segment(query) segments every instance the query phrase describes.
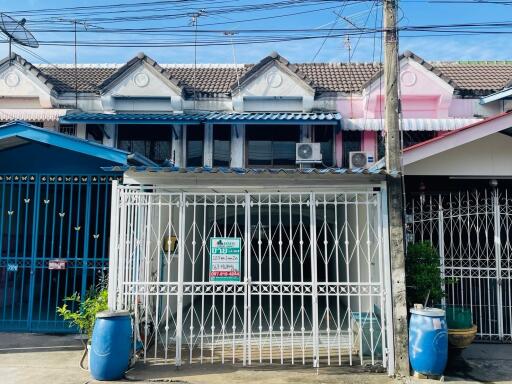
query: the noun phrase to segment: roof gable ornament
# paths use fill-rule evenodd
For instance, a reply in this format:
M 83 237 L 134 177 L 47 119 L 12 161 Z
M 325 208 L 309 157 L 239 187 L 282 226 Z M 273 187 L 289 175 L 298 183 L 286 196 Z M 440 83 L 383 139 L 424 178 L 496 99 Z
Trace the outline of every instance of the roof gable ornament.
M 285 58 L 274 51 L 269 55 L 264 58 L 241 76 L 237 81 L 231 85 L 231 89 L 232 93 L 235 93 L 259 76 L 259 75 L 267 70 L 270 66 L 275 65 L 286 73 L 300 81 L 305 88 L 314 93 L 315 91 L 313 79 L 311 79 L 302 72 L 297 65 L 292 64 Z M 282 80 L 278 73 L 268 73 L 266 79 L 267 84 L 271 87 L 277 87 L 281 84 Z
M 185 86 L 182 81 L 178 80 L 162 67 L 154 60 L 142 52 L 139 52 L 136 56 L 118 69 L 99 85 L 101 92 L 105 93 L 113 87 L 126 74 L 141 64 L 145 64 L 168 82 L 180 95 L 183 94 Z M 141 73 L 136 75 L 133 82 L 139 87 L 143 87 L 147 84 L 149 80 L 145 74 Z
M 409 59 L 415 62 L 434 74 L 451 86 L 457 90 L 458 86 L 456 82 L 437 68 L 422 58 L 411 51 L 407 50 L 399 56 L 399 62 L 405 59 Z M 373 75 L 370 79 L 363 84 L 362 89 L 368 88 L 383 75 L 383 69 L 381 69 Z
M 45 87 L 51 92 L 54 88 L 56 84 L 53 84 L 48 76 L 44 74 L 41 70 L 25 59 L 16 53 L 12 53 L 10 57 L 8 56 L 0 61 L 0 68 L 7 68 L 14 64 L 18 65 L 24 69 L 33 76 Z

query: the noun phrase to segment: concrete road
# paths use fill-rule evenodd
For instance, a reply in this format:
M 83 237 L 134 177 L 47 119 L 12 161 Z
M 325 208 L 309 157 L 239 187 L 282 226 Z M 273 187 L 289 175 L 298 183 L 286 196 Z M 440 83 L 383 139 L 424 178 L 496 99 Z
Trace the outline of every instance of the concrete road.
M 249 368 L 229 365 L 200 365 L 184 366 L 178 371 L 170 364 L 147 364 L 139 363 L 127 373 L 127 379 L 121 382 L 139 383 L 158 382 L 181 382 L 193 384 L 218 384 L 244 383 L 283 384 L 316 383 L 321 384 L 389 383 L 398 382 L 383 374 L 367 372 L 363 367 L 327 367 L 315 370 L 308 366 L 253 366 Z M 73 384 L 96 383 L 87 372 L 80 369 L 78 365 L 81 355 L 81 342 L 73 336 L 65 336 L 30 334 L 0 333 L 0 384 L 27 384 L 38 383 L 61 384 Z M 462 382 L 479 382 L 512 383 L 512 345 L 473 344 L 463 355 L 464 360 L 458 360 L 448 368 L 445 381 Z M 402 381 L 426 384 L 431 380 L 416 381 L 412 379 Z

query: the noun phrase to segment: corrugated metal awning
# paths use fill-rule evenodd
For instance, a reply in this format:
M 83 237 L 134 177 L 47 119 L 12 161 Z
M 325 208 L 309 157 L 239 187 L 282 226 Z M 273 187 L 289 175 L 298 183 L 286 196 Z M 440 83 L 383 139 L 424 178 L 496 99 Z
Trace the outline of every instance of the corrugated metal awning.
M 401 128 L 405 131 L 452 131 L 481 121 L 483 119 L 465 118 L 443 118 L 439 119 L 431 118 L 418 118 L 416 119 L 408 118 L 406 119 L 401 119 Z M 342 130 L 365 131 L 380 131 L 384 129 L 384 119 L 368 119 L 360 118 L 358 119 L 343 119 L 341 122 Z
M 199 113 L 195 114 L 173 113 L 91 113 L 72 113 L 61 117 L 60 121 L 63 123 L 94 123 L 99 124 L 104 123 L 109 124 L 198 124 L 206 118 L 207 114 Z
M 340 113 L 300 113 L 288 112 L 284 113 L 266 112 L 260 113 L 212 113 L 208 115 L 207 119 L 209 122 L 226 123 L 233 122 L 237 123 L 258 124 L 262 124 L 269 123 L 273 124 L 277 123 L 282 124 L 295 124 L 305 122 L 308 124 L 338 124 L 342 120 Z
M 31 122 L 57 122 L 61 116 L 65 115 L 67 111 L 66 109 L 48 109 L 38 108 L 30 109 L 0 108 L 0 122 L 22 121 Z
M 358 174 L 367 175 L 389 175 L 394 177 L 399 176 L 399 171 L 388 171 L 382 167 L 360 168 L 270 168 L 240 168 L 218 167 L 192 167 L 182 168 L 170 166 L 114 166 L 112 167 L 104 167 L 103 170 L 108 171 L 122 171 L 158 173 L 187 173 L 222 174 L 251 175 L 266 174 L 286 174 L 290 175 L 294 174 L 343 175 Z
M 193 114 L 181 113 L 161 113 L 157 114 L 147 113 L 116 113 L 112 114 L 104 113 L 73 113 L 61 117 L 61 122 L 66 123 L 102 123 L 125 124 L 198 124 L 202 122 L 219 123 L 276 124 L 297 124 L 303 122 L 309 124 L 339 124 L 342 116 L 338 113 L 239 113 L 213 112 L 211 113 L 197 113 Z

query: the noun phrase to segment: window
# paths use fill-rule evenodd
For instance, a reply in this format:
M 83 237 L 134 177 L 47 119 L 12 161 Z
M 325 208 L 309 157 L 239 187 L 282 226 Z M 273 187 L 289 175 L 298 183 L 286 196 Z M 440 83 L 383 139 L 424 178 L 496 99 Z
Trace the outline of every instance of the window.
M 403 131 L 403 149 L 411 146 L 433 138 L 437 136 L 437 131 Z M 378 144 L 377 142 L 378 149 L 378 158 L 380 159 L 385 156 L 385 136 L 384 132 L 378 132 Z
M 436 136 L 437 132 L 435 131 L 403 131 L 403 148 L 406 148 L 424 141 L 431 139 Z
M 213 166 L 229 167 L 230 163 L 231 155 L 231 125 L 213 125 Z
M 30 124 L 37 127 L 43 128 L 44 126 L 44 122 L 42 121 L 32 121 L 28 123 Z
M 268 166 L 272 167 L 283 166 L 295 166 L 295 157 L 296 143 L 298 143 L 300 138 L 300 130 L 298 126 L 290 126 L 284 125 L 280 126 L 264 125 L 258 125 L 254 126 L 246 125 L 247 149 L 247 162 L 248 166 Z
M 351 151 L 360 151 L 361 149 L 362 135 L 362 131 L 342 131 L 342 140 L 343 162 L 342 166 L 348 168 L 350 165 L 349 159 L 349 155 Z
M 118 125 L 118 147 L 129 152 L 134 152 L 143 155 L 156 162 L 161 163 L 170 158 L 171 153 L 172 135 L 172 130 L 170 126 L 162 125 Z
M 87 124 L 86 127 L 86 138 L 87 140 L 95 142 L 101 144 L 103 143 L 103 139 L 104 133 L 103 125 L 97 124 Z
M 383 131 L 379 131 L 377 134 L 377 160 L 379 160 L 385 157 L 385 132 Z
M 313 142 L 320 143 L 320 145 L 322 156 L 322 162 L 324 166 L 330 167 L 334 165 L 334 126 L 314 126 Z
M 65 134 L 73 136 L 76 136 L 76 125 L 74 124 L 60 124 L 59 127 L 59 132 Z
M 194 125 L 192 126 L 187 126 L 186 143 L 186 167 L 203 167 L 204 137 L 204 125 Z

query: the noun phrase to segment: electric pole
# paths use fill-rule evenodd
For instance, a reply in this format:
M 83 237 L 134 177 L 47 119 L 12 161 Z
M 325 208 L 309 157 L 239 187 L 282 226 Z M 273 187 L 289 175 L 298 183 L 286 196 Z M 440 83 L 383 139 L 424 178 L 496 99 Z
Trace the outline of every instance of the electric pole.
M 409 376 L 408 336 L 405 273 L 404 220 L 404 212 L 401 158 L 401 143 L 399 123 L 400 106 L 398 85 L 398 36 L 396 22 L 397 0 L 383 0 L 384 46 L 384 66 L 383 70 L 385 90 L 385 122 L 386 166 L 388 171 L 400 171 L 400 177 L 388 177 L 388 191 L 389 225 L 392 289 L 393 305 L 394 349 L 395 355 L 395 372 L 402 376 Z

